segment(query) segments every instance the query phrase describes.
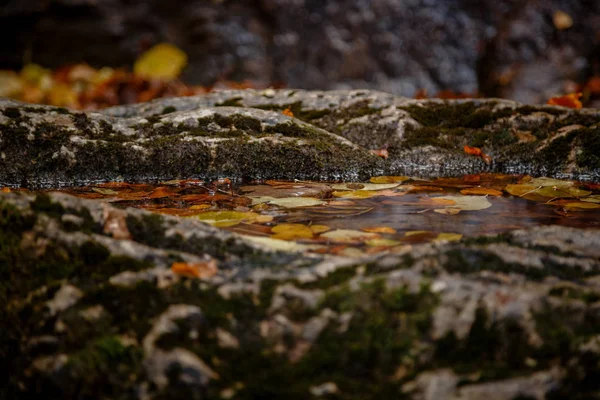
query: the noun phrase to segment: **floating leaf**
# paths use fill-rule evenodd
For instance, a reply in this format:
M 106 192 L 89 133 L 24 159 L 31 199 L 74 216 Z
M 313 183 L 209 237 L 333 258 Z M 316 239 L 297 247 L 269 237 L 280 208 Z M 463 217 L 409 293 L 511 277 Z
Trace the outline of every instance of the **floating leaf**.
M 192 278 L 197 278 L 202 279 L 209 278 L 215 275 L 218 271 L 216 262 L 213 258 L 209 261 L 200 263 L 194 263 L 176 262 L 171 265 L 171 270 L 176 274 Z
M 476 187 L 474 188 L 469 188 L 461 190 L 460 193 L 466 195 L 485 195 L 498 196 L 502 196 L 503 192 L 493 189 L 480 187 Z
M 370 178 L 370 182 L 374 184 L 381 184 L 400 183 L 410 179 L 409 177 L 405 176 L 375 176 L 377 177 L 372 177 Z
M 354 190 L 356 191 L 336 191 L 331 194 L 336 197 L 356 199 L 365 199 L 377 196 L 380 194 L 376 191 L 358 190 Z
M 335 191 L 343 190 L 341 191 L 348 190 L 376 191 L 381 190 L 391 189 L 399 186 L 399 183 L 388 183 L 384 184 L 366 183 L 344 183 L 342 184 L 336 184 L 331 186 Z
M 538 178 L 527 178 L 520 182 L 528 185 L 532 185 L 538 187 L 549 187 L 553 186 L 562 187 L 569 187 L 574 186 L 574 182 L 572 181 L 561 180 L 545 177 L 540 177 Z
M 463 236 L 462 234 L 452 233 L 441 233 L 433 240 L 436 241 L 460 241 Z
M 534 180 L 530 181 L 526 184 L 507 185 L 504 190 L 512 195 L 522 197 L 529 195 L 538 195 L 551 198 L 559 198 L 582 197 L 590 195 L 592 192 L 572 187 L 573 183 L 566 181 L 558 181 L 559 185 L 553 184 L 555 180 L 550 180 L 546 178 L 546 180 Z M 530 182 L 534 182 L 536 184 L 531 184 Z
M 271 204 L 286 208 L 308 207 L 326 204 L 326 202 L 316 198 L 306 197 L 289 197 L 287 198 L 277 198 L 269 201 L 268 203 Z
M 361 230 L 365 232 L 376 233 L 394 234 L 398 231 L 390 227 L 384 226 L 375 226 L 377 227 L 372 227 L 362 228 Z
M 574 197 L 576 198 L 590 195 L 592 192 L 579 189 L 572 187 L 550 187 L 546 186 L 535 190 L 535 193 L 546 197 L 557 198 L 565 198 Z
M 211 205 L 209 204 L 199 204 L 197 205 L 193 205 L 188 208 L 191 210 L 204 210 L 211 207 Z
M 208 211 L 195 215 L 196 218 L 204 222 L 217 227 L 228 227 L 236 225 L 242 222 L 252 222 L 256 220 L 259 214 L 252 212 L 228 211 Z
M 456 203 L 451 208 L 458 208 L 458 209 L 470 211 L 486 209 L 493 205 L 488 201 L 486 197 L 478 196 L 446 196 L 437 198 L 438 199 L 452 200 Z
M 105 188 L 101 188 L 93 187 L 92 190 L 93 191 L 100 194 L 105 195 L 118 195 L 118 192 L 111 189 Z
M 285 223 L 276 226 L 272 228 L 272 232 L 276 234 L 271 237 L 278 239 L 285 240 L 291 240 L 305 238 L 312 238 L 314 234 L 312 230 L 306 225 L 289 223 Z
M 600 195 L 590 195 L 592 196 L 585 197 L 580 200 L 584 202 L 596 203 L 600 203 Z
M 372 233 L 355 230 L 347 229 L 338 229 L 321 234 L 320 237 L 326 238 L 333 241 L 346 243 L 347 242 L 352 242 L 361 241 L 367 239 L 379 238 L 379 235 Z
M 140 56 L 134 65 L 134 74 L 152 78 L 170 80 L 177 78 L 187 63 L 187 54 L 171 44 L 163 43 L 153 47 Z
M 409 231 L 405 232 L 405 236 L 409 237 L 412 236 L 418 235 L 429 234 L 430 232 L 431 231 L 421 230 L 417 230 L 415 231 Z
M 365 240 L 365 244 L 369 246 L 376 247 L 388 247 L 395 246 L 401 244 L 399 241 L 390 239 L 370 239 L 366 241 Z
M 593 202 L 586 202 L 580 201 L 582 202 L 573 202 L 565 204 L 564 203 L 564 207 L 570 208 L 587 209 L 600 209 L 600 204 Z
M 331 227 L 324 225 L 314 224 L 316 225 L 310 225 L 309 228 L 314 234 L 319 234 L 331 230 Z

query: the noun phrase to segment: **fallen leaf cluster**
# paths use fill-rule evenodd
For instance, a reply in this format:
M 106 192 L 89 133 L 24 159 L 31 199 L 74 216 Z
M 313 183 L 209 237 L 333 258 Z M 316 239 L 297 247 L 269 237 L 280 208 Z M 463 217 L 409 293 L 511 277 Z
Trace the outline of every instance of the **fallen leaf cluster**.
M 338 183 L 270 180 L 237 187 L 227 179 L 210 182 L 195 180 L 173 180 L 154 185 L 113 182 L 87 187 L 66 189 L 67 193 L 86 198 L 99 199 L 123 207 L 137 207 L 160 213 L 197 219 L 205 223 L 252 237 L 261 243 L 278 249 L 310 251 L 351 257 L 381 252 L 401 252 L 414 243 L 460 240 L 465 235 L 501 232 L 542 223 L 555 223 L 573 226 L 600 227 L 600 185 L 544 178 L 495 174 L 478 174 L 455 178 L 422 179 L 404 176 L 374 176 L 367 182 L 346 182 Z M 117 215 L 107 215 L 105 230 L 115 237 L 128 240 L 129 233 Z M 187 276 L 195 274 L 192 267 L 178 265 L 173 267 L 176 272 Z

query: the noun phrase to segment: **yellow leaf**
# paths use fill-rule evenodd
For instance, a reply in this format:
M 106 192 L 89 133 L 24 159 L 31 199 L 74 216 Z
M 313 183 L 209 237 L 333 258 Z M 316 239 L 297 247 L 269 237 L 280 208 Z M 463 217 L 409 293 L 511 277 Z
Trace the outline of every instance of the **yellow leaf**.
M 303 238 L 307 238 L 308 239 L 313 237 L 313 232 L 307 225 L 289 223 L 285 223 L 276 226 L 271 229 L 275 235 L 272 235 L 272 238 L 284 240 L 291 240 Z
M 43 80 L 47 79 L 50 75 L 50 71 L 44 68 L 37 64 L 30 63 L 25 65 L 22 69 L 20 73 L 21 79 L 26 82 L 36 85 L 40 85 Z
M 417 230 L 415 231 L 409 231 L 405 232 L 405 236 L 409 236 L 420 235 L 429 233 L 429 231 L 423 230 Z
M 565 204 L 564 207 L 570 208 L 585 209 L 600 209 L 600 204 L 592 202 L 585 202 L 581 201 L 583 202 L 574 202 Z
M 203 210 L 211 207 L 211 205 L 209 204 L 200 204 L 196 205 L 193 205 L 188 208 L 191 210 Z
M 23 85 L 19 77 L 16 72 L 10 71 L 0 70 L 0 97 L 15 97 L 19 95 L 23 89 Z
M 310 225 L 309 228 L 314 234 L 319 234 L 331 230 L 331 227 L 324 225 L 314 224 L 316 225 Z
M 53 85 L 52 90 L 49 91 L 48 96 L 50 104 L 60 107 L 69 107 L 73 108 L 77 107 L 78 103 L 78 97 L 76 93 L 72 90 L 70 86 L 62 83 L 57 84 Z
M 436 241 L 458 241 L 462 238 L 463 234 L 451 233 L 441 233 L 433 240 Z
M 140 56 L 134 65 L 134 74 L 152 78 L 170 80 L 177 78 L 187 63 L 187 54 L 171 44 L 163 43 L 153 47 Z
M 355 199 L 364 199 L 374 197 L 379 195 L 380 194 L 376 191 L 362 190 L 358 190 L 354 191 L 335 191 L 331 194 L 336 197 Z
M 376 184 L 382 184 L 397 183 L 405 181 L 410 179 L 409 177 L 405 176 L 375 176 L 377 177 L 372 177 L 370 178 L 370 182 Z
M 388 247 L 395 246 L 401 244 L 401 242 L 395 240 L 387 239 L 371 239 L 366 241 L 365 240 L 365 244 L 369 246 L 378 247 Z
M 242 222 L 254 222 L 259 216 L 259 214 L 252 212 L 228 211 L 208 211 L 195 215 L 194 217 L 204 222 L 217 227 L 228 227 L 236 225 Z

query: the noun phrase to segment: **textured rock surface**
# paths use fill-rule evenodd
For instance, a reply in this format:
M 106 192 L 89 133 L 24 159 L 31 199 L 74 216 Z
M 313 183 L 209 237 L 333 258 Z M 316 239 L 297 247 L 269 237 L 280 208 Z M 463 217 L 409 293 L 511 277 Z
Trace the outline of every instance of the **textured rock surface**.
M 163 216 L 57 193 L 32 195 L 0 192 L 0 358 L 2 362 L 0 398 L 113 398 L 166 399 L 273 398 L 542 399 L 587 399 L 600 397 L 600 231 L 550 226 L 447 243 L 416 245 L 399 253 L 356 259 L 275 250 L 194 220 Z M 492 170 L 599 179 L 599 114 L 595 111 L 526 106 L 498 100 L 441 102 L 408 100 L 377 92 L 309 92 L 307 91 L 224 92 L 202 97 L 165 100 L 85 114 L 0 100 L 0 185 L 68 185 L 88 180 L 142 180 L 224 176 L 242 178 L 268 177 L 355 178 L 377 172 L 447 174 Z M 184 277 L 170 269 L 174 262 L 217 264 L 218 274 L 200 279 Z M 495 160 L 490 165 L 463 153 L 463 145 L 479 146 Z M 368 150 L 388 147 L 389 159 L 374 157 Z M 289 107 L 297 119 L 280 114 Z
M 219 176 L 242 179 L 278 178 L 291 179 L 364 179 L 377 174 L 436 175 L 459 175 L 484 171 L 523 173 L 589 180 L 600 180 L 600 112 L 593 110 L 572 110 L 555 107 L 533 107 L 502 100 L 414 100 L 372 91 L 336 91 L 328 92 L 285 90 L 248 91 L 227 91 L 196 97 L 165 99 L 144 104 L 107 109 L 100 113 L 72 113 L 67 110 L 41 106 L 33 107 L 5 100 L 0 102 L 0 185 L 55 186 L 66 183 L 120 179 L 142 181 L 193 177 L 211 179 Z M 479 147 L 493 159 L 491 163 L 464 153 L 464 145 Z M 385 160 L 373 155 L 369 150 L 387 149 L 390 157 Z M 297 118 L 291 118 L 279 112 L 288 107 Z
M 239 80 L 249 79 L 267 85 L 279 82 L 289 86 L 310 89 L 373 88 L 411 97 L 418 89 L 426 89 L 431 94 L 448 89 L 513 99 L 529 103 L 542 102 L 555 94 L 572 88 L 572 81 L 583 82 L 597 70 L 599 40 L 600 4 L 593 0 L 485 0 L 422 0 L 408 1 L 386 0 L 334 0 L 322 1 L 290 0 L 223 1 L 181 0 L 175 8 L 169 0 L 133 1 L 123 0 L 99 1 L 81 0 L 7 0 L 0 7 L 0 34 L 11 39 L 0 42 L 0 68 L 17 67 L 25 59 L 53 67 L 84 61 L 97 65 L 129 66 L 141 52 L 153 43 L 168 41 L 181 47 L 190 55 L 190 65 L 183 78 L 196 83 L 211 84 L 220 79 Z M 553 23 L 553 14 L 560 10 L 571 16 L 574 25 L 566 30 L 558 30 Z

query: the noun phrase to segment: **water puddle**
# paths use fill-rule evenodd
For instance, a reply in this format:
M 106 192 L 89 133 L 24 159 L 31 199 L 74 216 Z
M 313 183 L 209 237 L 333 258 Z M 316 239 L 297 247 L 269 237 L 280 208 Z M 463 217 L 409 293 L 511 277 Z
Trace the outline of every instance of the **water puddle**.
M 118 207 L 136 207 L 159 213 L 198 219 L 227 230 L 255 237 L 266 244 L 276 247 L 300 248 L 315 252 L 353 256 L 388 251 L 403 251 L 407 245 L 434 241 L 459 240 L 464 237 L 500 233 L 512 230 L 550 224 L 581 228 L 600 228 L 600 185 L 543 178 L 494 174 L 482 174 L 461 177 L 424 180 L 406 177 L 373 177 L 370 182 L 346 183 L 266 181 L 233 188 L 227 179 L 211 183 L 194 180 L 169 181 L 154 185 L 116 182 L 92 186 L 60 190 L 76 196 L 107 201 Z

